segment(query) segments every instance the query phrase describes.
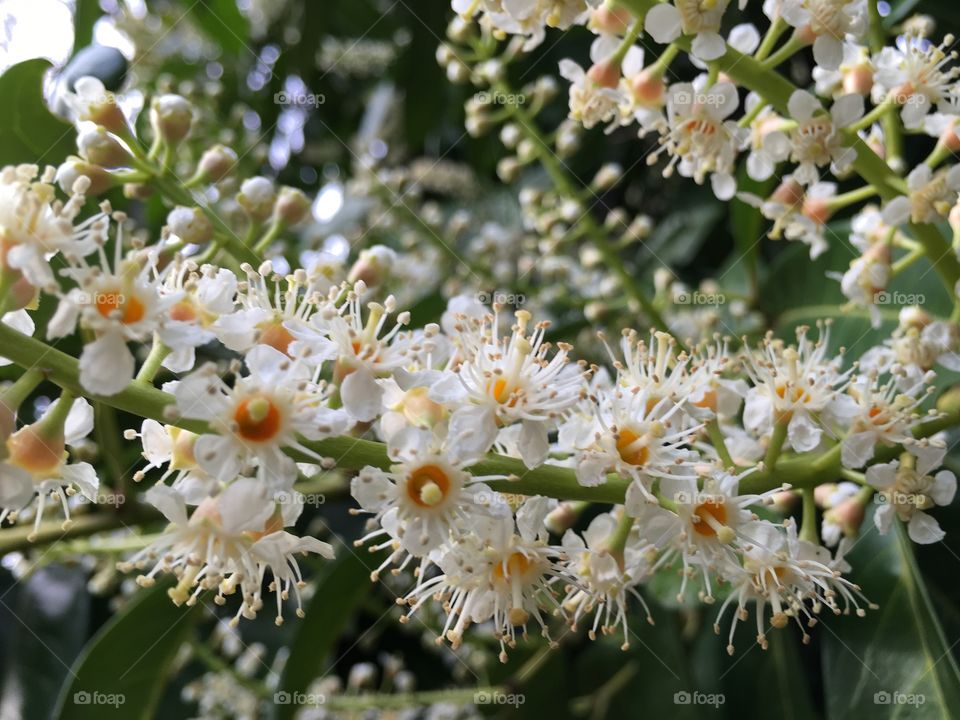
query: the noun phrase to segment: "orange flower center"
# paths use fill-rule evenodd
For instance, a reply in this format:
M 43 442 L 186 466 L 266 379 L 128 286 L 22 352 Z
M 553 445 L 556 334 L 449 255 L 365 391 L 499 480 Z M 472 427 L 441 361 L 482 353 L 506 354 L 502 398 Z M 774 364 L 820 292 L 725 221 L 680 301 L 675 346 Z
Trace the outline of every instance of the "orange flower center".
M 269 440 L 276 436 L 281 426 L 281 414 L 275 403 L 266 394 L 257 394 L 244 399 L 237 406 L 234 413 L 234 420 L 238 425 L 237 433 L 245 440 L 260 442 Z
M 119 309 L 121 313 L 120 321 L 124 324 L 132 324 L 142 320 L 146 313 L 143 303 L 134 295 L 127 295 L 119 290 L 108 290 L 95 293 L 95 307 L 102 316 L 109 317 Z
M 507 582 L 514 578 L 521 578 L 529 572 L 533 564 L 527 556 L 519 552 L 512 552 L 507 559 L 496 564 L 493 568 L 492 572 L 494 580 L 498 581 Z
M 709 537 L 713 537 L 717 535 L 716 525 L 725 525 L 727 521 L 727 510 L 724 502 L 719 502 L 710 501 L 699 504 L 694 511 L 694 515 L 700 520 L 693 523 L 693 528 L 698 534 Z
M 435 465 L 424 465 L 414 470 L 409 476 L 406 483 L 406 491 L 410 499 L 418 506 L 428 508 L 438 505 L 447 497 L 451 486 L 450 478 L 443 469 Z
M 622 460 L 630 465 L 639 466 L 646 463 L 649 457 L 649 449 L 645 446 L 634 447 L 633 445 L 641 436 L 632 430 L 627 428 L 620 431 L 616 440 L 616 448 Z

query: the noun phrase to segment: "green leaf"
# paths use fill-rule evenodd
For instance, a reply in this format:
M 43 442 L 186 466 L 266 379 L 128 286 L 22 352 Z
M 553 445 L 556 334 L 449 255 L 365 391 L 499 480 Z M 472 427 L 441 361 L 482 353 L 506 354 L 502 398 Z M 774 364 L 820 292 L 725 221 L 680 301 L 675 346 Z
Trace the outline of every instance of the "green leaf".
M 361 603 L 371 591 L 370 573 L 378 556 L 369 554 L 366 549 L 357 550 L 343 546 L 337 549 L 337 559 L 325 565 L 315 581 L 316 589 L 315 595 L 305 609 L 306 613 L 290 646 L 290 653 L 277 688 L 277 696 L 292 699 L 305 693 L 310 683 L 333 668 L 330 656 L 345 627 Z M 278 720 L 293 717 L 302 708 L 295 702 L 276 701 L 274 705 L 274 717 Z
M 735 267 L 742 264 L 746 270 L 751 292 L 756 290 L 758 279 L 758 268 L 760 248 L 765 236 L 767 223 L 759 209 L 735 197 L 730 203 L 729 224 L 731 234 L 734 240 L 737 255 Z M 748 176 L 745 162 L 738 170 L 737 185 L 740 192 L 750 193 L 759 197 L 767 197 L 772 189 L 774 182 L 772 178 L 766 181 L 756 181 Z
M 61 163 L 74 149 L 73 128 L 50 113 L 43 99 L 43 77 L 50 65 L 48 61 L 41 59 L 33 59 L 13 65 L 0 78 L 0 95 L 4 100 L 5 109 L 0 115 L 0 166 L 11 164 L 28 163 L 43 165 Z
M 684 264 L 693 259 L 703 243 L 713 230 L 724 214 L 724 205 L 715 199 L 709 191 L 697 189 L 691 192 L 691 200 L 658 221 L 653 231 L 640 247 L 640 256 L 654 256 L 659 262 L 651 264 L 651 268 L 673 263 Z
M 228 53 L 239 54 L 244 51 L 254 53 L 249 46 L 250 30 L 248 20 L 240 11 L 235 0 L 180 0 L 180 3 L 202 31 L 215 41 Z
M 59 720 L 92 720 L 106 717 L 151 718 L 166 681 L 169 667 L 190 629 L 199 604 L 192 608 L 176 607 L 167 595 L 169 581 L 140 592 L 102 627 L 83 651 L 71 670 L 71 680 L 62 688 L 55 717 Z
M 822 624 L 824 687 L 829 718 L 955 718 L 956 708 L 960 707 L 960 670 L 934 611 L 923 579 L 918 570 L 912 545 L 900 523 L 885 537 L 879 534 L 868 517 L 850 560 L 865 595 L 880 606 L 879 610 L 868 611 L 866 617 L 825 617 Z
M 74 15 L 74 52 L 91 44 L 93 37 L 93 31 L 96 21 L 103 16 L 99 0 L 77 0 Z

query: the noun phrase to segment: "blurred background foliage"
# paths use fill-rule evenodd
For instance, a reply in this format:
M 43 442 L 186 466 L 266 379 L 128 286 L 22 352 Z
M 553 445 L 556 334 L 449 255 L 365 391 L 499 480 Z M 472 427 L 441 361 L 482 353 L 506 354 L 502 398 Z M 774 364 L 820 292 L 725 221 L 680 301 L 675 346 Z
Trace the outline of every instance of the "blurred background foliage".
M 136 591 L 112 569 L 113 554 L 83 555 L 91 542 L 123 544 L 125 520 L 141 512 L 132 501 L 118 510 L 113 534 L 29 549 L 15 530 L 0 531 L 0 718 L 221 717 L 215 709 L 197 707 L 189 687 L 211 672 L 233 677 L 238 689 L 263 698 L 253 716 L 290 717 L 296 706 L 272 703 L 273 692 L 306 692 L 320 678 L 338 678 L 360 705 L 365 692 L 394 693 L 408 688 L 399 681 L 398 663 L 415 678 L 418 692 L 495 685 L 525 695 L 521 707 L 477 706 L 482 715 L 516 718 L 696 717 L 870 718 L 909 712 L 910 717 L 954 717 L 960 707 L 960 674 L 957 669 L 960 508 L 948 507 L 938 516 L 947 539 L 916 554 L 901 535 L 877 536 L 868 519 L 851 561 L 864 592 L 881 607 L 864 618 L 825 618 L 805 646 L 793 627 L 770 634 L 770 649 L 763 653 L 743 624 L 731 658 L 713 632 L 714 607 L 677 603 L 675 568 L 647 589 L 657 623 L 648 627 L 638 611 L 629 651 L 622 652 L 616 637 L 590 642 L 580 633 L 564 635 L 553 653 L 536 637 L 518 647 L 505 666 L 496 661 L 495 641 L 478 633 L 457 653 L 435 645 L 436 617 L 401 626 L 390 587 L 366 579 L 374 559 L 346 544 L 335 562 L 306 568 L 316 589 L 304 619 L 277 628 L 267 616 L 242 623 L 238 643 L 256 651 L 246 675 L 218 654 L 217 616 L 233 614 L 206 601 L 191 609 L 173 607 L 162 587 Z M 504 151 L 494 132 L 475 139 L 464 132 L 464 104 L 476 89 L 450 83 L 434 58 L 452 13 L 446 0 L 305 0 L 274 3 L 226 0 L 161 0 L 149 3 L 149 19 L 126 3 L 76 1 L 74 54 L 91 43 L 107 12 L 133 42 L 134 52 L 125 86 L 146 92 L 170 88 L 187 95 L 201 108 L 201 131 L 193 133 L 198 153 L 217 138 L 232 143 L 241 153 L 242 175 L 267 174 L 341 209 L 318 220 L 288 252 L 292 261 L 343 231 L 344 218 L 363 216 L 365 198 L 343 190 L 371 151 L 389 167 L 425 158 L 434 169 L 439 162 L 457 183 L 421 187 L 414 208 L 432 200 L 446 215 L 468 207 L 475 227 L 487 219 L 520 229 L 516 188 L 499 182 L 495 168 Z M 617 162 L 626 170 L 624 181 L 600 197 L 596 211 L 621 205 L 654 218 L 654 231 L 629 260 L 647 287 L 660 261 L 667 261 L 690 286 L 717 277 L 724 292 L 742 294 L 776 332 L 790 336 L 795 325 L 835 316 L 834 346 L 869 343 L 888 334 L 897 321 L 892 311 L 877 332 L 866 317 L 842 313 L 839 286 L 824 273 L 844 270 L 854 257 L 843 218 L 835 221 L 830 251 L 811 263 L 804 246 L 761 240 L 767 226 L 755 210 L 738 201 L 723 205 L 708 190 L 678 178 L 668 183 L 642 160 L 655 141 L 626 128 L 605 136 L 599 129 L 582 136 L 580 152 L 565 160 L 571 176 L 585 186 L 603 162 Z M 72 129 L 46 110 L 42 98 L 46 60 L 32 60 L 9 67 L 0 78 L 0 163 L 60 163 L 73 149 Z M 115 488 L 127 487 L 140 455 L 136 444 L 109 440 L 107 428 L 136 427 L 136 418 L 98 409 L 99 449 L 90 451 Z M 516 87 L 555 71 L 561 57 L 585 58 L 592 35 L 579 29 L 551 34 L 537 51 L 509 68 Z M 326 503 L 305 513 L 299 529 L 320 535 L 354 538 L 361 534 L 342 483 L 327 483 Z M 952 0 L 892 3 L 891 28 L 913 11 L 936 17 L 939 34 L 960 31 L 960 7 Z M 950 307 L 948 298 L 922 261 L 897 283 L 908 292 L 926 292 L 931 312 Z M 158 197 L 134 202 L 115 197 L 152 237 L 158 234 L 166 212 Z M 123 692 L 127 702 L 117 709 L 64 702 L 84 686 Z M 443 305 L 441 277 L 414 303 L 415 322 L 435 319 Z M 560 336 L 575 340 L 584 330 L 581 304 L 558 312 Z M 877 706 L 875 692 L 924 693 L 926 704 L 907 708 Z M 292 113 L 274 98 L 285 91 L 322 95 L 323 103 Z M 371 241 L 401 246 L 393 217 L 363 228 Z M 695 691 L 725 695 L 720 707 L 675 704 L 674 693 Z M 537 119 L 547 130 L 559 124 L 566 114 L 563 91 Z M 353 689 L 351 677 L 364 662 L 378 666 L 373 678 Z M 809 66 L 800 61 L 784 69 L 798 85 L 809 83 Z M 519 182 L 534 185 L 550 182 L 534 167 Z M 750 3 L 745 15 L 762 25 L 759 3 Z M 52 309 L 46 302 L 38 312 L 40 328 Z M 16 40 L 18 26 L 7 24 L 7 36 Z M 689 78 L 693 68 L 677 66 L 677 74 Z M 59 349 L 76 354 L 67 340 Z

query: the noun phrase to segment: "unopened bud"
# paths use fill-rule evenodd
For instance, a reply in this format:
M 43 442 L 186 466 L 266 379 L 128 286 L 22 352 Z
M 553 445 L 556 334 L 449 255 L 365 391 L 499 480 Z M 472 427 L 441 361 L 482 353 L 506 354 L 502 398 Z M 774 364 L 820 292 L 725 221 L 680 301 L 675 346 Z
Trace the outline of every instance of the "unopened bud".
M 222 145 L 215 145 L 203 153 L 198 165 L 198 172 L 207 180 L 211 182 L 218 182 L 234 168 L 238 159 L 236 153 L 231 149 Z
M 80 158 L 71 156 L 57 168 L 55 180 L 63 192 L 68 195 L 73 194 L 77 181 L 84 177 L 90 181 L 83 193 L 88 196 L 95 196 L 103 193 L 114 185 L 114 180 L 107 170 L 101 166 L 90 163 Z
M 200 208 L 191 208 L 179 206 L 170 211 L 167 217 L 167 225 L 171 233 L 185 243 L 193 245 L 202 245 L 212 240 L 214 228 L 210 220 Z
M 90 125 L 81 130 L 78 134 L 77 141 L 80 156 L 93 164 L 106 168 L 122 167 L 129 164 L 130 157 L 128 152 L 118 140 L 108 133 L 104 127 Z
M 623 37 L 632 20 L 632 15 L 628 9 L 620 7 L 614 7 L 605 4 L 592 11 L 588 23 L 589 29 Z
M 665 85 L 661 75 L 654 73 L 649 69 L 645 69 L 632 77 L 629 82 L 632 95 L 638 104 L 648 107 L 662 107 L 665 103 Z
M 173 94 L 166 94 L 154 98 L 151 104 L 150 121 L 155 133 L 171 144 L 177 144 L 189 134 L 193 120 L 193 108 L 190 102 L 184 97 Z
M 255 176 L 244 181 L 241 186 L 240 192 L 237 196 L 237 202 L 253 220 L 263 221 L 270 217 L 276 198 L 276 191 L 272 181 L 262 176 Z
M 396 260 L 396 254 L 391 248 L 381 245 L 376 245 L 362 251 L 359 257 L 350 270 L 348 276 L 348 282 L 352 284 L 361 279 L 369 287 L 376 287 L 383 283 L 389 275 Z
M 842 87 L 845 93 L 850 94 L 868 95 L 873 87 L 874 81 L 874 76 L 872 68 L 868 63 L 862 63 L 851 68 L 843 73 Z
M 280 189 L 274 208 L 274 216 L 286 226 L 295 226 L 304 220 L 310 212 L 311 205 L 310 201 L 302 191 L 295 188 L 285 186 Z
M 608 88 L 617 88 L 621 75 L 621 69 L 619 63 L 609 60 L 605 60 L 596 63 L 587 70 L 587 77 L 598 86 Z

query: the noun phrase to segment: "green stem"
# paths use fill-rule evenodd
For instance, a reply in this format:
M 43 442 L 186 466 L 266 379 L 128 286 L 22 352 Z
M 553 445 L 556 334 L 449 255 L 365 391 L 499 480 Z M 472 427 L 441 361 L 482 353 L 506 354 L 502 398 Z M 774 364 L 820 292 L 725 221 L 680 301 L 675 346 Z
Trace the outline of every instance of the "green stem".
M 766 69 L 771 69 L 775 68 L 793 56 L 798 51 L 809 44 L 804 41 L 800 40 L 796 31 L 781 48 L 762 63 L 762 66 Z
M 10 412 L 15 413 L 21 405 L 44 379 L 44 375 L 42 371 L 36 368 L 32 368 L 27 370 L 15 381 L 0 394 L 0 401 Z
M 819 536 L 817 531 L 816 514 L 816 507 L 813 488 L 805 488 L 801 491 L 802 503 L 802 522 L 799 537 L 803 540 L 819 545 Z
M 877 194 L 877 190 L 871 185 L 864 185 L 866 186 L 837 195 L 827 201 L 828 208 L 834 211 L 856 203 L 861 202 L 870 198 Z
M 163 361 L 170 353 L 171 349 L 165 345 L 157 335 L 154 336 L 151 349 L 144 363 L 138 372 L 135 379 L 138 382 L 152 385 L 154 379 L 161 366 Z
M 786 418 L 781 418 L 775 422 L 774 427 L 764 459 L 764 465 L 767 471 L 773 472 L 780 455 L 782 448 L 787 436 L 788 426 L 788 422 Z
M 779 15 L 774 22 L 770 24 L 757 50 L 754 55 L 754 59 L 761 62 L 768 58 L 779 39 L 789 26 Z
M 489 702 L 478 698 L 492 698 L 496 695 L 505 695 L 510 692 L 509 688 L 497 686 L 485 686 L 473 688 L 458 688 L 446 690 L 436 690 L 397 694 L 375 693 L 355 695 L 329 695 L 324 698 L 322 707 L 331 711 L 352 712 L 377 709 L 394 710 L 429 707 L 439 703 L 462 704 L 469 704 Z
M 883 117 L 898 106 L 888 97 L 861 118 L 856 122 L 847 127 L 847 130 L 855 132 L 868 128 Z
M 736 468 L 736 464 L 732 458 L 726 445 L 724 436 L 716 418 L 714 418 L 707 423 L 706 427 L 711 443 L 724 465 L 726 469 Z

